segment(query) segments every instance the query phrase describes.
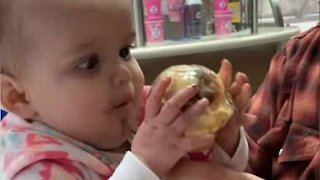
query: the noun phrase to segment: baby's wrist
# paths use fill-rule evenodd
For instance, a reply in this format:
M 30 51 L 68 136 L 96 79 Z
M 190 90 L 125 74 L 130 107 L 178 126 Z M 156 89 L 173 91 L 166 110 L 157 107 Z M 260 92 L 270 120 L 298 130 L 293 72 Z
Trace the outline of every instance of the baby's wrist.
M 151 164 L 152 160 L 147 160 L 147 158 L 143 157 L 143 155 L 138 154 L 140 153 L 132 152 L 140 161 L 154 173 L 159 177 L 163 177 L 164 175 L 164 174 L 163 170 L 159 170 L 161 169 L 157 167 L 153 164 L 152 162 Z
M 216 140 L 217 142 L 220 146 L 223 149 L 232 157 L 235 152 L 236 151 L 240 141 L 240 128 L 238 127 L 234 128 L 231 128 L 227 130 L 229 131 L 225 131 L 220 134 L 219 135 Z
M 221 143 L 230 143 L 230 139 L 233 139 L 234 142 L 237 139 L 239 139 L 240 133 L 239 126 L 234 120 L 230 120 L 230 122 L 220 130 L 218 132 L 218 136 L 216 137 L 217 142 L 221 141 Z

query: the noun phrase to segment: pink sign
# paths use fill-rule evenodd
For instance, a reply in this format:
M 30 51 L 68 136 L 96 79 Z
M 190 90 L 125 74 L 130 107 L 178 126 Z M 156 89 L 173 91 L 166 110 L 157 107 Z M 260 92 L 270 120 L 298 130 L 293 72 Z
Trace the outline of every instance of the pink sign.
M 158 19 L 160 20 L 145 20 L 145 29 L 146 41 L 150 43 L 151 42 L 162 42 L 164 39 L 164 20 L 162 19 Z
M 232 13 L 227 11 L 228 12 L 224 12 L 216 13 L 214 15 L 215 34 L 218 35 L 226 35 L 231 33 L 232 31 L 232 24 L 231 20 L 232 16 Z
M 223 11 L 227 11 L 228 9 L 228 4 L 229 0 L 214 0 L 213 4 L 214 8 L 213 7 L 214 12 Z
M 146 19 L 150 20 L 154 19 L 158 19 L 162 17 L 162 11 L 161 4 L 161 0 L 144 0 L 145 4 L 145 11 Z

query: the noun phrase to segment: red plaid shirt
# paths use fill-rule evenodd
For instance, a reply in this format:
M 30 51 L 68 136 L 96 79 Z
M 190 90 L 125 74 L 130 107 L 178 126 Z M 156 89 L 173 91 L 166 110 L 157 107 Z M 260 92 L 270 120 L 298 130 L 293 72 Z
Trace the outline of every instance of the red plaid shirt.
M 249 139 L 250 157 L 248 171 L 264 178 L 269 179 L 314 179 L 319 180 L 320 162 L 319 152 L 320 148 L 319 118 L 320 84 L 320 27 L 319 25 L 306 32 L 300 34 L 289 41 L 283 51 L 277 54 L 273 57 L 269 71 L 264 81 L 256 94 L 252 100 L 252 104 L 249 110 L 250 113 L 257 115 L 258 119 L 257 123 L 252 126 L 247 128 Z

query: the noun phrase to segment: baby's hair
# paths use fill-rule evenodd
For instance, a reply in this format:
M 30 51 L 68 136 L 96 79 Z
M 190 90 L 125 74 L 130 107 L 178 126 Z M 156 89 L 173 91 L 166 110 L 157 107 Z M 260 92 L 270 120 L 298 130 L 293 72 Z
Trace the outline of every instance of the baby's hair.
M 2 41 L 2 37 L 3 35 L 2 30 L 3 32 L 2 28 L 3 30 L 3 19 L 2 21 L 3 17 L 3 9 L 2 11 L 3 7 L 3 0 L 0 0 L 0 43 Z
M 13 29 L 11 29 L 8 27 L 10 23 L 12 14 L 11 15 L 12 5 L 14 0 L 0 0 L 0 60 L 1 74 L 12 74 L 16 66 L 14 60 L 8 57 L 9 52 L 7 47 L 11 44 L 10 40 L 9 41 L 7 40 L 12 38 L 11 37 L 7 37 L 9 33 L 8 32 Z
M 5 5 L 3 1 L 4 0 L 0 0 L 0 60 L 1 74 L 3 73 L 7 73 L 7 69 L 6 71 L 8 64 L 7 66 L 8 61 L 7 63 L 6 59 L 3 54 L 4 52 L 3 48 L 4 42 L 4 22 L 5 24 L 4 19 L 5 19 L 4 16 L 5 16 L 4 11 Z
M 2 11 L 3 7 L 3 3 L 2 0 L 0 0 L 0 49 L 2 45 L 3 33 L 3 9 Z M 0 65 L 1 69 L 1 73 L 3 73 L 3 61 L 4 61 L 0 53 L 0 63 L 1 63 Z M 0 51 L 1 53 L 1 49 Z

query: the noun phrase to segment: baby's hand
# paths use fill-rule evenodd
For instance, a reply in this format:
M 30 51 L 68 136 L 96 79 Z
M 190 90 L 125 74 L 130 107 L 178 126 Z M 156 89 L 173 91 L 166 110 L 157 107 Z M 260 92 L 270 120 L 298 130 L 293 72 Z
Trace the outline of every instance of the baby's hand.
M 132 144 L 132 152 L 136 155 L 154 172 L 159 176 L 162 177 L 174 167 L 177 162 L 189 152 L 196 149 L 211 147 L 214 142 L 214 135 L 209 135 L 198 137 L 184 137 L 184 132 L 192 120 L 194 119 L 202 113 L 208 105 L 208 99 L 202 99 L 184 111 L 181 111 L 182 107 L 198 92 L 198 88 L 195 85 L 184 89 L 177 93 L 164 104 L 162 104 L 162 98 L 166 89 L 170 83 L 170 79 L 168 78 L 159 81 L 152 90 L 146 102 L 146 112 L 145 119 L 138 130 Z
M 239 139 L 239 128 L 240 126 L 252 124 L 256 119 L 256 117 L 247 113 L 245 111 L 249 104 L 251 96 L 251 86 L 247 77 L 246 74 L 238 72 L 235 76 L 235 80 L 231 84 L 232 78 L 232 67 L 231 63 L 227 60 L 223 60 L 222 64 L 219 71 L 219 75 L 223 82 L 225 87 L 231 95 L 234 102 L 235 108 L 235 112 L 232 117 L 228 124 L 224 127 L 218 132 L 216 142 L 225 150 L 230 154 L 228 155 L 233 155 L 238 145 Z

